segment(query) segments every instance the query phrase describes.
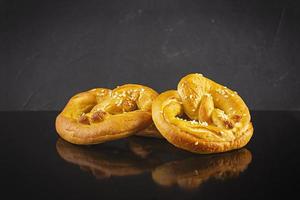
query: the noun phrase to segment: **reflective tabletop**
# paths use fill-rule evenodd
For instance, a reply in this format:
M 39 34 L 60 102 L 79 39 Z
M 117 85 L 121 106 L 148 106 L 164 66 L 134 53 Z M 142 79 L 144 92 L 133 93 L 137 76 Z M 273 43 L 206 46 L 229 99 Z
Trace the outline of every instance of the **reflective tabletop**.
M 299 128 L 300 112 L 276 111 L 251 111 L 254 128 L 254 135 L 249 144 L 242 149 L 220 154 L 202 155 L 193 154 L 176 148 L 163 139 L 154 139 L 135 136 L 120 140 L 91 146 L 80 146 L 71 144 L 60 138 L 56 133 L 54 125 L 55 118 L 58 112 L 44 112 L 1 112 L 2 136 L 2 157 L 1 161 L 3 192 L 12 198 L 21 196 L 31 198 L 54 199 L 79 199 L 86 198 L 122 199 L 126 198 L 157 199 L 193 199 L 197 198 L 206 199 L 252 199 L 268 197 L 286 197 L 293 194 L 299 189 L 299 169 L 300 137 Z

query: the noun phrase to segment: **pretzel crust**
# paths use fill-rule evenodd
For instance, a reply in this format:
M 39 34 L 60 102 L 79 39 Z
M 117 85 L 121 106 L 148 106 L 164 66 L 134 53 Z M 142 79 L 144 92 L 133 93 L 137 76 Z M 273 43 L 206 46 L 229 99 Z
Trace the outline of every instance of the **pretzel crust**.
M 253 128 L 249 111 L 243 100 L 233 91 L 198 74 L 191 74 L 181 79 L 178 85 L 178 90 L 169 90 L 159 95 L 154 101 L 152 105 L 152 117 L 155 124 L 162 135 L 171 143 L 177 147 L 187 150 L 191 152 L 205 154 L 223 152 L 241 148 L 247 144 L 252 136 L 253 132 Z M 209 96 L 212 98 L 203 103 L 204 96 Z M 184 115 L 188 115 L 189 121 L 180 117 Z M 208 120 L 203 122 L 203 118 Z
M 132 135 L 136 132 L 146 128 L 153 123 L 151 115 L 151 107 L 153 99 L 158 95 L 157 92 L 152 89 L 145 86 L 134 84 L 126 84 L 113 90 L 102 88 L 97 88 L 77 94 L 71 98 L 61 113 L 56 117 L 56 129 L 58 133 L 62 138 L 71 143 L 85 145 L 101 143 L 126 137 Z
M 160 139 L 164 139 L 164 138 L 160 133 L 157 128 L 156 128 L 154 123 L 153 122 L 150 126 L 143 130 L 136 133 L 135 135 L 138 136 L 147 137 Z

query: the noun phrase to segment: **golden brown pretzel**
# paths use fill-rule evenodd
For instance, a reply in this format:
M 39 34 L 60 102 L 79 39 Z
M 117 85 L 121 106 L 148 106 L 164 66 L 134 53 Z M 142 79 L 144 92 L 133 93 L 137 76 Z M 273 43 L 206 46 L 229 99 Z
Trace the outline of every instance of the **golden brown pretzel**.
M 177 90 L 169 90 L 159 95 L 154 101 L 152 105 L 152 115 L 154 123 L 160 132 L 169 142 L 178 147 L 196 153 L 210 153 L 223 152 L 240 148 L 246 145 L 250 139 L 253 133 L 253 127 L 250 121 L 250 114 L 248 108 L 240 96 L 235 92 L 211 80 L 204 77 L 200 74 L 189 74 L 180 80 Z
M 151 116 L 151 109 L 152 101 L 158 96 L 157 92 L 150 88 L 145 86 L 134 84 L 126 84 L 113 90 L 102 88 L 98 88 L 77 94 L 71 98 L 61 113 L 56 117 L 56 130 L 62 138 L 72 143 L 85 145 L 90 144 L 95 144 L 126 137 L 133 134 L 137 131 L 144 129 L 153 123 Z

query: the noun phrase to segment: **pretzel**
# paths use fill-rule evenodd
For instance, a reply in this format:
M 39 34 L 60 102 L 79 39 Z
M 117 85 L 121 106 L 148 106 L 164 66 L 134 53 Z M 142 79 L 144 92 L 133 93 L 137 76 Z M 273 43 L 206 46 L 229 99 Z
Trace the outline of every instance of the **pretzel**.
M 177 147 L 196 153 L 214 153 L 227 151 L 240 148 L 246 145 L 250 139 L 253 133 L 253 127 L 250 121 L 251 117 L 248 108 L 240 96 L 235 92 L 207 78 L 200 74 L 190 74 L 181 79 L 176 90 L 169 90 L 159 95 L 154 101 L 152 105 L 152 117 L 155 124 L 162 135 L 171 143 Z
M 152 101 L 158 96 L 157 92 L 150 88 L 145 86 L 134 84 L 127 84 L 112 90 L 104 88 L 97 88 L 77 94 L 71 98 L 61 113 L 56 117 L 56 129 L 58 133 L 62 138 L 71 143 L 85 145 L 96 144 L 129 136 L 140 130 L 144 129 L 153 123 L 151 116 L 151 109 Z

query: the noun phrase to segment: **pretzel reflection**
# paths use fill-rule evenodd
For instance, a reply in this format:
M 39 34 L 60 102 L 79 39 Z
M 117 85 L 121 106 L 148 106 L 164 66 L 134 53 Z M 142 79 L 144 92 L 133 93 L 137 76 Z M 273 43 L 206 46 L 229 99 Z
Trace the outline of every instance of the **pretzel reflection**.
M 59 138 L 56 145 L 57 153 L 66 161 L 80 166 L 82 170 L 91 172 L 95 177 L 100 178 L 108 178 L 112 176 L 122 176 L 137 175 L 145 172 L 151 170 L 153 166 L 157 165 L 155 160 L 150 159 L 141 161 L 142 160 L 131 152 L 120 148 L 110 148 L 101 149 L 93 147 L 86 147 L 74 145 L 67 142 Z
M 90 172 L 97 178 L 108 178 L 114 176 L 127 176 L 136 175 L 151 172 L 153 181 L 159 185 L 167 187 L 178 186 L 183 189 L 196 189 L 204 182 L 212 178 L 224 180 L 233 177 L 237 177 L 240 173 L 244 171 L 251 162 L 252 158 L 251 152 L 245 148 L 240 150 L 216 155 L 194 155 L 179 150 L 163 140 L 149 139 L 145 139 L 136 137 L 128 138 L 125 148 L 109 146 L 98 145 L 90 147 L 88 146 L 79 146 L 71 144 L 61 139 L 58 140 L 56 146 L 58 154 L 66 161 L 80 166 L 82 170 Z M 171 155 L 176 157 L 168 161 Z
M 233 177 L 238 177 L 240 173 L 244 171 L 250 163 L 252 159 L 251 152 L 246 149 L 242 149 L 237 151 L 231 152 L 225 154 L 211 155 L 189 158 L 184 160 L 176 161 L 172 161 L 162 165 L 156 168 L 152 173 L 152 177 L 154 181 L 160 185 L 165 186 L 170 186 L 177 185 L 182 188 L 187 189 L 194 189 L 200 186 L 204 182 L 211 178 L 221 179 L 224 180 Z

